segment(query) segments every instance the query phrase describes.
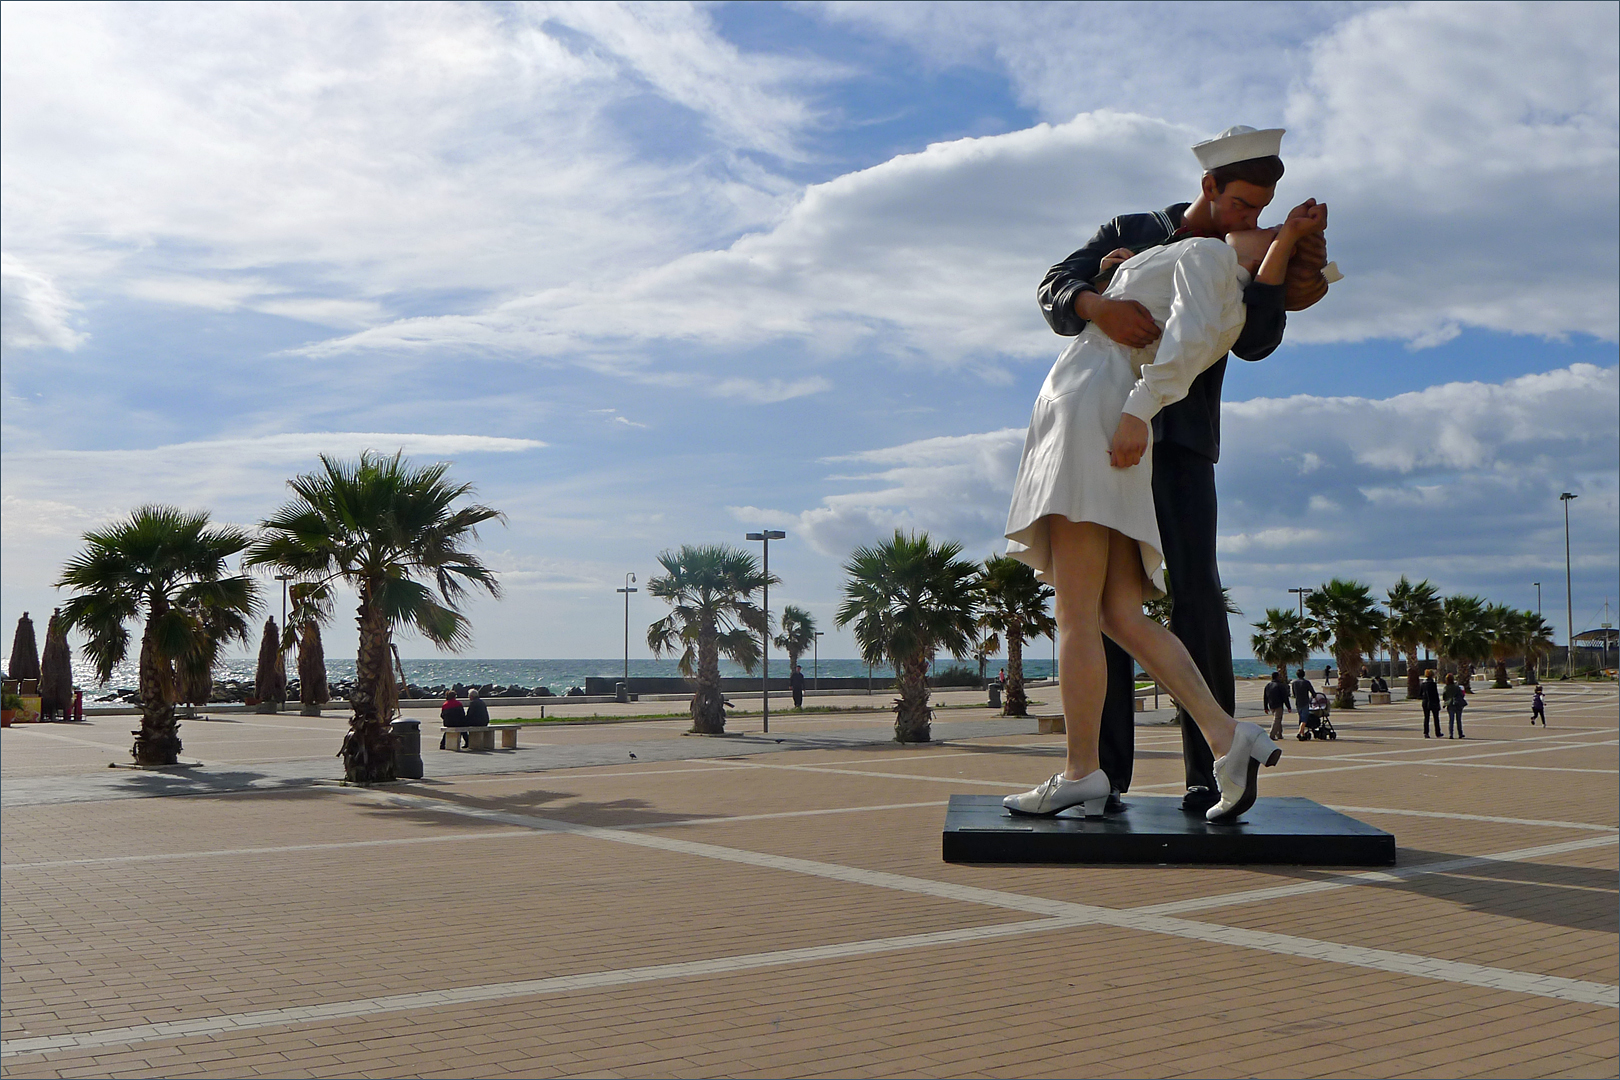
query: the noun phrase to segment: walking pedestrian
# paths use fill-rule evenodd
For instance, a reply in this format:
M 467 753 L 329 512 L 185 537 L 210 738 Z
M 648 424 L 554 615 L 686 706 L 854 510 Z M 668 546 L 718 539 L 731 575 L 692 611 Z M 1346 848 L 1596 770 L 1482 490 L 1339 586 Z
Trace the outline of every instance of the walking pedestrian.
M 789 683 L 795 709 L 802 709 L 805 684 L 805 677 L 800 666 L 796 662 L 792 668 Z
M 1466 738 L 1462 722 L 1462 714 L 1467 705 L 1465 689 L 1455 680 L 1454 675 L 1448 673 L 1445 678 L 1445 685 L 1442 695 L 1448 717 L 1449 738 Z
M 1265 687 L 1263 693 L 1263 704 L 1265 709 L 1272 714 L 1273 720 L 1270 736 L 1274 741 L 1282 738 L 1283 716 L 1288 709 L 1290 690 L 1283 671 L 1279 669 L 1274 671 L 1271 679 Z
M 1427 669 L 1419 689 L 1419 696 L 1423 711 L 1424 721 L 1424 738 L 1429 738 L 1429 723 L 1432 715 L 1434 726 L 1434 737 L 1438 738 L 1443 737 L 1441 727 L 1441 706 L 1439 690 L 1435 681 L 1435 673 L 1433 669 Z
M 1532 713 L 1531 726 L 1534 726 L 1536 719 L 1539 718 L 1542 726 L 1546 728 L 1546 718 L 1543 691 L 1541 686 L 1537 685 L 1534 691 L 1532 703 Z
M 1312 699 L 1315 693 L 1315 688 L 1305 677 L 1305 672 L 1302 668 L 1297 670 L 1297 676 L 1291 686 L 1300 725 L 1297 738 L 1304 740 L 1308 737 L 1308 733 Z

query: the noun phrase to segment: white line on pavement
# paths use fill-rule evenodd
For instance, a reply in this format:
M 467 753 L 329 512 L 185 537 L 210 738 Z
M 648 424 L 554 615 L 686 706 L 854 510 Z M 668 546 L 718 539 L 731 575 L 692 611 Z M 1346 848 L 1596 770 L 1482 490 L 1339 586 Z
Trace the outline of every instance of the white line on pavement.
M 464 833 L 420 837 L 205 850 L 201 851 L 96 857 L 23 863 L 0 863 L 7 872 L 176 861 L 212 858 L 403 846 L 421 844 L 494 840 L 527 839 L 555 834 L 523 828 L 519 831 Z M 649 829 L 707 825 L 945 806 L 945 800 L 724 816 L 705 816 L 614 826 L 618 829 Z
M 1223 906 L 1363 884 L 1384 883 L 1495 862 L 1530 859 L 1618 842 L 1612 835 L 1389 871 L 1379 871 L 1122 911 L 693 842 L 633 834 L 628 826 L 611 829 L 444 803 L 440 800 L 394 792 L 363 792 L 369 798 L 524 828 L 524 833 L 470 833 L 457 836 L 113 858 L 102 860 L 68 860 L 52 864 L 16 864 L 13 868 L 367 846 L 564 833 L 1046 916 L 1032 921 L 569 976 L 432 991 L 7 1041 L 0 1048 L 1 1057 L 164 1041 L 268 1027 L 719 974 L 912 949 L 970 943 L 1017 935 L 1101 924 L 1296 957 L 1603 1006 L 1620 1007 L 1620 989 L 1603 984 L 1172 918 L 1170 912 Z M 661 826 L 941 805 L 937 801 L 654 823 Z M 1385 812 L 1574 828 L 1603 828 L 1581 824 L 1377 808 L 1344 808 L 1373 813 Z
M 1481 822 L 1487 823 L 1521 825 L 1556 828 L 1620 832 L 1615 826 L 1557 820 L 1529 819 L 1450 812 L 1338 805 L 1330 805 L 1330 809 L 1346 813 L 1366 813 Z M 1503 856 L 1491 856 L 1498 859 Z
M 580 825 L 522 814 L 481 810 L 398 793 L 375 792 L 372 797 L 395 804 L 588 837 L 739 864 L 1052 917 L 1070 917 L 1116 927 L 1434 979 L 1584 1003 L 1620 1008 L 1620 987 L 1288 935 L 1229 927 L 1129 910 L 1110 909 L 890 873 L 671 838 Z
M 207 1017 L 59 1035 L 13 1039 L 0 1044 L 0 1057 L 91 1049 L 239 1032 L 246 1030 L 578 991 L 620 987 L 645 982 L 720 975 L 791 964 L 832 961 L 881 953 L 964 944 L 1081 926 L 1085 920 L 1058 917 L 953 930 L 661 965 L 447 989 Z

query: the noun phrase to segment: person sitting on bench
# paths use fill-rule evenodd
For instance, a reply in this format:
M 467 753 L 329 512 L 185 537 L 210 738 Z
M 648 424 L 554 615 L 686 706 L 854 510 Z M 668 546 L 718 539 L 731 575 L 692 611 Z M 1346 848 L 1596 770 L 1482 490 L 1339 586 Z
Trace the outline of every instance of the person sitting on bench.
M 473 688 L 469 690 L 469 698 L 466 709 L 466 718 L 463 726 L 472 727 L 488 727 L 490 720 L 487 704 L 481 699 L 479 689 Z
M 441 723 L 446 727 L 462 727 L 467 725 L 466 710 L 452 689 L 447 694 L 446 700 L 441 707 Z M 444 736 L 441 736 L 440 750 L 446 749 Z M 466 743 L 466 737 L 462 736 L 462 742 Z

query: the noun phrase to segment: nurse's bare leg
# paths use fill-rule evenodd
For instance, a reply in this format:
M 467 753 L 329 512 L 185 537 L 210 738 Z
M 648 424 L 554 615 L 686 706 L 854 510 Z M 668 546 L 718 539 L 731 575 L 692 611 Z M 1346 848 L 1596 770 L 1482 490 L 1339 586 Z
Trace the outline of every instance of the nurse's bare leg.
M 1143 613 L 1142 602 L 1146 582 L 1138 542 L 1113 530 L 1107 530 L 1109 541 L 1105 580 L 1100 606 L 1102 631 L 1137 659 L 1148 672 L 1169 689 L 1176 700 L 1191 715 L 1217 756 L 1225 755 L 1231 745 L 1236 722 L 1215 699 L 1183 643 L 1166 628 Z
M 1107 688 L 1107 671 L 1102 641 L 1101 601 L 1108 570 L 1111 529 L 1092 522 L 1072 522 L 1056 514 L 1048 517 L 1052 561 L 1051 578 L 1056 595 L 1055 612 L 1059 630 L 1060 690 L 1067 736 L 1067 760 L 1063 778 L 1078 781 L 1099 769 L 1098 742 L 1102 710 Z

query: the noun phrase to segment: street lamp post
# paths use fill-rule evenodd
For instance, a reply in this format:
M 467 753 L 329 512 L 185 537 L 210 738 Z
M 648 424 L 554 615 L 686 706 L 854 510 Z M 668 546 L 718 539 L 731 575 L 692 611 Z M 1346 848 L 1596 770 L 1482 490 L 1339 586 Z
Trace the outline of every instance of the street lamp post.
M 1566 665 L 1566 679 L 1573 674 L 1573 630 L 1570 545 L 1569 514 L 1569 503 L 1579 496 L 1565 491 L 1559 496 L 1563 504 L 1566 539 L 1566 612 L 1567 626 Z
M 294 579 L 294 575 L 284 573 L 275 575 L 275 579 L 282 583 L 282 611 L 280 629 L 284 640 L 286 633 L 288 598 L 288 583 Z M 283 673 L 285 676 L 286 666 L 286 655 L 284 649 L 280 656 L 283 667 Z
M 785 539 L 785 531 L 765 529 L 759 532 L 746 533 L 747 540 L 759 541 L 763 542 L 763 564 L 764 578 L 763 595 L 764 623 L 762 631 L 762 733 L 768 733 L 769 728 L 769 542 L 773 539 Z
M 825 634 L 818 631 L 813 633 L 813 681 L 814 689 L 819 690 L 819 638 Z
M 1297 594 L 1299 602 L 1299 614 L 1301 619 L 1303 619 L 1304 613 L 1304 602 L 1306 595 L 1311 591 L 1307 588 L 1289 588 L 1287 591 L 1292 594 Z
M 628 653 L 629 631 L 629 602 L 630 594 L 639 591 L 630 584 L 637 581 L 636 575 L 632 572 L 628 572 L 625 579 L 626 586 L 615 591 L 624 595 L 625 614 L 624 621 L 624 662 L 623 675 L 626 693 L 628 694 Z
M 1536 589 L 1537 595 L 1537 605 L 1536 612 L 1539 620 L 1542 614 L 1542 606 L 1541 583 L 1538 581 L 1533 583 Z M 1539 666 L 1539 658 L 1535 664 L 1535 675 L 1538 680 L 1540 675 Z

